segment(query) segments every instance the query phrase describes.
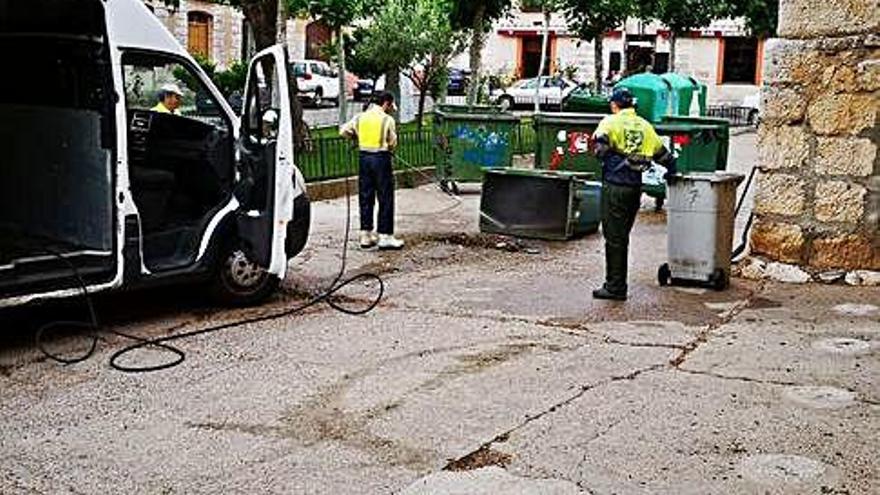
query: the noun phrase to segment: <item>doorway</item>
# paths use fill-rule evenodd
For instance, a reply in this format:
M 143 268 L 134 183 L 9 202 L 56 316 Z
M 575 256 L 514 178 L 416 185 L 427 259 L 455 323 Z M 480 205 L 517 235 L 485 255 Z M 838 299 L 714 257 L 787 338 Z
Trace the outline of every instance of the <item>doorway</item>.
M 519 63 L 519 74 L 521 78 L 532 78 L 538 76 L 540 65 L 543 37 L 541 36 L 530 36 L 521 38 L 522 45 L 521 56 Z M 551 57 L 555 40 L 552 36 L 548 41 L 548 48 L 545 63 L 544 75 L 550 75 L 551 71 Z

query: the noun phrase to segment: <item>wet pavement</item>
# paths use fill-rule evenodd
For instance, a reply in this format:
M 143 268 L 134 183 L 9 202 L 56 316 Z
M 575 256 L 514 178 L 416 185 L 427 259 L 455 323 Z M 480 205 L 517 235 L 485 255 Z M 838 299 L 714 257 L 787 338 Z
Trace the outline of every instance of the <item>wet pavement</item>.
M 595 235 L 569 242 L 517 240 L 477 232 L 478 194 L 464 194 L 459 202 L 427 186 L 398 191 L 398 230 L 409 246 L 398 253 L 362 252 L 350 245 L 346 257 L 350 273 L 375 272 L 382 275 L 387 293 L 377 309 L 365 316 L 349 316 L 321 306 L 296 315 L 245 325 L 175 343 L 188 354 L 182 365 L 155 374 L 124 374 L 108 368 L 109 355 L 128 342 L 119 336 L 103 335 L 94 357 L 77 365 L 59 366 L 42 358 L 31 342 L 34 323 L 52 312 L 73 314 L 83 309 L 74 302 L 6 317 L 0 352 L 0 493 L 179 493 L 630 494 L 653 493 L 712 494 L 870 494 L 880 485 L 877 440 L 880 436 L 880 289 L 839 286 L 791 286 L 734 279 L 730 290 L 719 293 L 696 288 L 660 288 L 655 273 L 665 257 L 665 216 L 646 200 L 632 240 L 631 299 L 624 304 L 594 301 L 588 295 L 603 279 L 602 241 Z M 285 310 L 323 289 L 339 269 L 345 200 L 315 203 L 313 235 L 305 253 L 293 262 L 282 292 L 266 306 L 234 311 L 213 307 L 190 287 L 98 298 L 101 320 L 121 331 L 153 337 Z M 358 283 L 344 291 L 344 305 L 364 304 L 375 292 L 375 285 Z M 82 335 L 50 340 L 52 350 L 74 352 L 88 343 Z M 158 363 L 170 356 L 147 350 L 124 358 L 132 364 Z M 754 137 L 735 137 L 734 153 L 748 153 Z

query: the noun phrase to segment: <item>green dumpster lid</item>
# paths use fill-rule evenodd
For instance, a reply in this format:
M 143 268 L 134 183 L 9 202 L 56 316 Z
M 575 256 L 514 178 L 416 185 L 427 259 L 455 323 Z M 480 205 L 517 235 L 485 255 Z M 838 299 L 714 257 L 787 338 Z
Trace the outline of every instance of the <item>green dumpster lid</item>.
M 678 87 L 691 88 L 697 89 L 700 83 L 693 79 L 693 78 L 676 73 L 672 72 L 668 72 L 659 76 L 662 78 L 662 79 L 670 83 L 674 88 Z
M 707 123 L 705 124 L 697 124 L 689 122 L 664 122 L 655 125 L 655 130 L 661 133 L 690 133 L 705 130 L 719 130 L 722 126 L 718 124 Z
M 509 112 L 475 113 L 446 112 L 441 110 L 437 110 L 433 113 L 438 116 L 447 119 L 453 120 L 486 121 L 519 122 L 521 118 Z
M 609 114 L 585 113 L 565 112 L 567 113 L 557 113 L 547 114 L 539 113 L 534 115 L 535 122 L 548 123 L 576 124 L 589 123 L 597 123 Z
M 615 88 L 620 87 L 650 89 L 659 92 L 663 92 L 668 91 L 669 86 L 666 80 L 656 74 L 650 73 L 639 73 L 623 79 L 615 84 Z

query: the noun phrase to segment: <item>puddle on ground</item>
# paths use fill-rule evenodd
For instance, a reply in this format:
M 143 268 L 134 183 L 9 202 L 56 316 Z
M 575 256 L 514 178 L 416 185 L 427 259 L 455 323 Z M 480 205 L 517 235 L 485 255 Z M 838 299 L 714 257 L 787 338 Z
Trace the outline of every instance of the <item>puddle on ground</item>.
M 833 307 L 834 311 L 840 314 L 850 316 L 870 316 L 877 313 L 879 308 L 877 306 L 870 304 L 865 304 L 845 303 Z
M 848 390 L 838 388 L 829 386 L 798 386 L 796 387 L 789 387 L 784 390 L 782 395 L 784 399 L 802 406 L 817 409 L 839 409 L 855 404 L 856 394 Z
M 747 457 L 740 465 L 740 473 L 746 478 L 756 482 L 770 484 L 779 484 L 796 483 L 815 480 L 825 474 L 829 466 L 823 463 L 803 456 L 778 454 L 764 454 Z
M 871 350 L 871 343 L 863 340 L 851 338 L 839 337 L 841 338 L 832 338 L 815 341 L 812 345 L 813 349 L 823 352 L 835 354 L 852 355 L 865 353 Z

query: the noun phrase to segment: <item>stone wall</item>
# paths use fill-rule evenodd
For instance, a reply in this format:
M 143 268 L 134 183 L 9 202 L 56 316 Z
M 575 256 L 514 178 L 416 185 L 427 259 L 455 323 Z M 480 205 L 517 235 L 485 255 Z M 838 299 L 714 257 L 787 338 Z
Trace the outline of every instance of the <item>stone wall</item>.
M 880 19 L 877 0 L 830 0 L 820 3 L 810 0 L 780 0 L 779 39 L 768 41 L 765 52 L 763 102 L 764 106 L 763 121 L 759 129 L 759 174 L 755 207 L 756 221 L 751 238 L 752 252 L 771 260 L 799 266 L 809 274 L 833 281 L 833 271 L 880 270 L 880 168 L 878 116 L 880 96 Z

